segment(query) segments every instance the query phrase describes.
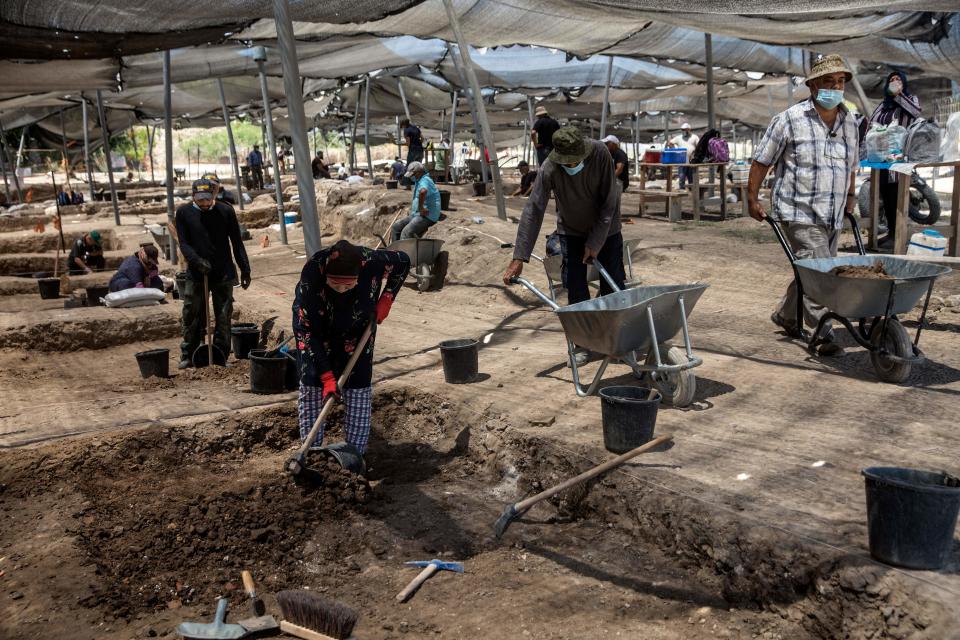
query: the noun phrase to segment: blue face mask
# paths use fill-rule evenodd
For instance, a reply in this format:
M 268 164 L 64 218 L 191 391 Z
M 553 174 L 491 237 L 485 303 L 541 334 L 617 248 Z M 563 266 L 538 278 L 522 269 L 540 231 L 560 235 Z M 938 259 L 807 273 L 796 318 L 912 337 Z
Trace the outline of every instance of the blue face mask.
M 838 90 L 819 89 L 816 98 L 816 102 L 826 109 L 832 109 L 838 106 L 843 100 L 844 91 Z
M 578 174 L 582 170 L 584 166 L 584 162 L 580 161 L 575 167 L 569 167 L 565 165 L 561 165 L 566 173 L 571 176 Z

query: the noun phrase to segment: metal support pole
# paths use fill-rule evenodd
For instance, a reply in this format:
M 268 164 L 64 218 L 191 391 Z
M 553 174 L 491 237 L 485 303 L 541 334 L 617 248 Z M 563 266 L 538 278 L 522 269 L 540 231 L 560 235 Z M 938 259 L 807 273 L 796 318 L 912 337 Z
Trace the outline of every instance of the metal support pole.
M 90 158 L 89 147 L 89 131 L 88 104 L 86 98 L 81 95 L 82 116 L 83 124 L 83 147 L 84 161 L 88 183 L 88 188 L 90 196 L 90 202 L 94 201 L 94 183 Z
M 296 49 L 296 43 L 289 11 L 288 0 L 273 0 L 274 13 L 277 30 L 289 120 L 292 138 L 305 247 L 307 256 L 311 256 L 321 249 L 321 231 L 316 205 L 316 195 L 306 134 L 306 122 L 303 104 L 303 93 Z
M 403 145 L 403 137 L 401 128 L 400 124 L 400 120 L 399 115 L 395 117 L 397 132 L 397 153 L 398 157 L 403 158 L 402 143 Z
M 222 78 L 218 78 L 217 83 L 222 110 L 224 123 L 227 132 L 231 166 L 236 184 L 238 204 L 241 211 L 244 210 L 244 203 L 242 195 L 242 188 L 238 161 L 234 137 L 227 104 L 225 94 Z
M 664 150 L 669 140 L 669 116 L 667 112 L 663 112 L 663 120 L 664 142 Z
M 273 130 L 271 110 L 263 59 L 257 61 L 264 111 L 264 116 L 263 120 L 266 132 L 266 145 L 269 149 L 274 172 L 274 181 L 275 193 L 280 229 L 281 244 L 288 245 L 280 176 L 280 170 Z M 288 103 L 294 101 L 288 99 Z
M 865 117 L 869 118 L 873 111 L 874 107 L 872 102 L 867 96 L 855 72 L 852 78 L 852 83 L 858 95 L 861 104 L 862 112 Z M 857 60 L 845 59 L 847 66 L 851 71 L 855 71 L 857 67 Z
M 360 106 L 360 90 L 358 85 L 358 90 L 354 117 L 352 125 L 350 147 L 349 151 L 350 155 L 349 161 L 351 172 L 356 166 L 356 139 L 358 126 Z
M 364 108 L 364 140 L 368 171 L 371 181 L 374 176 L 374 171 L 371 152 L 369 135 L 370 131 L 369 127 L 370 123 L 369 111 L 370 97 L 370 76 L 367 75 L 365 83 Z
M 107 167 L 111 198 L 113 206 L 116 226 L 120 226 L 121 222 L 120 215 L 112 166 L 112 160 L 110 152 L 108 127 L 102 100 L 102 91 L 97 89 L 97 101 L 98 115 L 100 124 Z
M 174 189 L 173 147 L 172 124 L 172 96 L 170 58 L 170 53 L 167 49 L 163 54 L 163 91 L 164 113 L 164 133 L 165 179 L 168 226 L 175 228 Z M 178 264 L 177 240 L 171 235 L 169 243 L 170 249 L 168 258 L 173 265 Z
M 486 147 L 490 152 L 490 157 L 492 164 L 492 175 L 497 204 L 498 217 L 506 220 L 506 210 L 504 194 L 499 167 L 499 162 L 493 134 L 489 124 L 485 107 L 483 103 L 478 79 L 475 72 L 469 51 L 468 44 L 462 32 L 457 14 L 454 9 L 452 0 L 443 0 L 449 21 L 459 46 L 459 52 L 462 57 L 463 66 L 469 82 L 473 99 L 476 104 L 479 121 Z
M 603 106 L 601 115 L 600 132 L 600 139 L 606 137 L 607 116 L 609 109 L 609 94 L 612 77 L 613 63 L 613 56 L 608 56 L 608 61 L 606 79 L 603 96 Z
M 398 87 L 406 119 L 410 122 L 410 113 L 408 104 L 402 82 L 402 78 L 398 78 Z
M 4 188 L 6 198 L 6 202 L 8 206 L 11 204 L 11 196 L 7 174 L 7 166 L 9 166 L 9 160 L 7 156 L 7 150 L 5 142 L 5 133 L 3 130 L 2 123 L 0 123 L 0 171 L 3 174 Z
M 22 204 L 24 201 L 18 173 L 20 168 L 21 160 L 23 155 L 27 130 L 27 126 L 23 126 L 21 133 L 21 136 L 17 155 L 14 162 L 14 169 L 13 176 L 14 184 L 18 197 L 18 202 Z
M 61 133 L 62 151 L 65 175 L 65 180 L 66 186 L 72 188 L 70 181 L 69 170 L 69 163 L 67 155 L 67 143 L 65 130 L 64 111 L 62 108 L 59 113 Z
M 473 90 L 469 89 L 470 98 L 468 101 L 471 111 L 475 137 L 475 143 L 480 151 L 481 175 L 482 182 L 488 182 L 490 177 L 490 172 L 486 158 L 485 147 L 481 140 L 481 131 L 477 114 L 476 100 L 473 99 Z M 448 48 L 452 60 L 453 60 L 460 79 L 461 85 L 465 86 L 469 84 L 464 71 L 464 66 L 458 56 L 453 52 L 452 48 Z
M 148 154 L 150 161 L 150 179 L 153 184 L 155 181 L 155 171 L 154 148 L 155 136 L 157 127 L 154 125 L 148 129 Z
M 715 92 L 713 68 L 712 34 L 706 32 L 705 37 L 705 55 L 706 73 L 707 95 L 708 128 L 712 129 L 716 128 L 715 113 Z
M 137 165 L 137 169 L 138 181 L 142 180 L 141 167 L 141 160 L 136 139 L 135 120 L 133 113 L 131 112 L 130 116 L 131 126 L 130 128 L 131 132 L 131 138 L 134 150 L 134 154 Z
M 458 91 L 454 89 L 452 99 L 452 105 L 450 123 L 449 145 L 448 158 L 448 164 L 451 179 L 454 183 L 458 183 L 455 166 L 456 166 L 456 146 L 455 142 L 456 126 L 456 111 L 458 103 Z
M 794 96 L 793 75 L 791 70 L 792 64 L 792 48 L 787 48 L 788 57 L 786 78 L 787 80 L 787 96 L 788 108 L 794 104 Z
M 635 115 L 634 138 L 634 151 L 635 175 L 639 177 L 640 171 L 640 138 L 640 126 L 639 122 L 640 114 L 640 104 L 638 101 Z
M 534 111 L 532 102 L 532 98 L 528 96 L 527 98 L 528 116 L 530 131 L 530 136 L 532 136 L 534 121 Z M 531 163 L 539 167 L 538 157 L 536 150 L 531 137 L 530 141 L 531 159 Z

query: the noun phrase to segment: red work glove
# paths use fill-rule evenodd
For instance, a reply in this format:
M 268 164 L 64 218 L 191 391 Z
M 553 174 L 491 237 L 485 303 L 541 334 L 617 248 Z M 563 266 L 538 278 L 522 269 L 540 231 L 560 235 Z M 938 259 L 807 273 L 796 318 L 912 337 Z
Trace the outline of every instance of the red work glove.
M 381 324 L 387 317 L 390 311 L 395 296 L 389 292 L 384 292 L 379 299 L 376 306 L 376 319 L 378 324 Z
M 338 388 L 337 381 L 332 372 L 328 371 L 320 375 L 322 386 L 322 402 L 326 402 L 327 398 L 331 396 L 338 400 L 341 391 Z

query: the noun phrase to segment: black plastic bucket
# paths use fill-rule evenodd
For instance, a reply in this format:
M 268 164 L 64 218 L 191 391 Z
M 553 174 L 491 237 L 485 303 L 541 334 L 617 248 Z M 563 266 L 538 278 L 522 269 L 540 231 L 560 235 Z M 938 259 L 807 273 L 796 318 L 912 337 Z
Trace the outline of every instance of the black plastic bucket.
M 250 365 L 250 387 L 252 392 L 262 394 L 271 394 L 284 393 L 288 359 L 281 353 L 274 357 L 264 357 L 267 350 L 263 349 L 253 349 L 248 354 Z
M 960 503 L 960 479 L 945 473 L 893 467 L 872 467 L 864 469 L 868 525 L 869 550 L 872 556 L 885 563 L 915 569 L 937 570 L 945 565 L 951 552 Z
M 236 323 L 231 326 L 232 349 L 237 359 L 247 359 L 249 352 L 254 349 L 258 349 L 260 338 L 260 329 L 256 323 Z
M 449 209 L 451 195 L 451 192 L 446 190 L 439 190 L 440 198 L 440 202 L 441 210 L 448 211 Z
M 103 303 L 99 300 L 109 294 L 109 286 L 93 286 L 91 287 L 86 287 L 87 305 L 90 306 L 103 306 Z
M 473 185 L 473 192 L 475 196 L 480 197 L 486 195 L 486 183 L 482 182 L 474 182 Z
M 398 187 L 398 181 L 394 180 L 389 180 L 385 181 L 386 190 L 396 190 Z
M 163 378 L 169 377 L 169 349 L 155 349 L 142 352 L 136 353 L 136 358 L 142 377 L 146 379 L 152 376 Z
M 60 285 L 61 283 L 59 278 L 42 278 L 37 280 L 40 296 L 43 299 L 57 299 L 60 295 Z
M 458 339 L 441 342 L 440 345 L 445 381 L 452 384 L 460 384 L 473 382 L 477 378 L 478 372 L 478 341 L 471 339 Z
M 117 200 L 121 201 L 125 201 L 126 200 L 127 192 L 124 190 L 117 190 L 116 192 Z
M 652 400 L 646 400 L 651 389 L 632 386 L 612 386 L 600 390 L 604 446 L 609 451 L 615 453 L 625 453 L 652 440 L 659 406 L 662 399 L 661 393 L 656 392 Z

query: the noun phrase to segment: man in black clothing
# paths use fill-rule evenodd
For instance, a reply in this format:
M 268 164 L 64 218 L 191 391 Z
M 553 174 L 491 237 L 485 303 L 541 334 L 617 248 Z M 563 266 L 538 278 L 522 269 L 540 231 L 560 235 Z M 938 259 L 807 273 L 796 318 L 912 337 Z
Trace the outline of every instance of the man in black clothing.
M 407 145 L 408 149 L 406 164 L 408 165 L 415 161 L 419 162 L 423 160 L 424 150 L 423 146 L 422 133 L 420 128 L 410 123 L 409 119 L 405 119 L 400 122 L 403 129 L 403 135 Z
M 318 179 L 322 178 L 327 179 L 331 179 L 331 176 L 327 167 L 323 160 L 323 151 L 317 150 L 314 158 L 311 163 L 313 178 Z
M 193 183 L 193 202 L 177 209 L 175 221 L 180 248 L 188 264 L 188 277 L 183 298 L 181 358 L 179 369 L 190 367 L 193 353 L 202 342 L 205 331 L 205 316 L 206 302 L 204 288 L 204 276 L 208 277 L 215 324 L 214 344 L 227 356 L 230 352 L 231 322 L 233 299 L 233 288 L 237 281 L 237 271 L 234 265 L 235 260 L 240 272 L 240 283 L 245 290 L 251 282 L 250 265 L 242 242 L 236 214 L 230 205 L 216 200 L 216 186 L 210 180 L 198 180 Z
M 537 176 L 537 172 L 529 170 L 529 165 L 525 160 L 521 160 L 518 164 L 518 169 L 521 174 L 521 183 L 517 190 L 511 195 L 514 196 L 529 196 L 535 180 Z
M 532 126 L 531 139 L 536 148 L 538 161 L 538 165 L 542 166 L 553 148 L 552 136 L 560 128 L 560 124 L 548 114 L 547 109 L 541 105 L 536 108 L 535 112 L 536 120 Z
M 621 192 L 625 192 L 629 184 L 629 160 L 626 154 L 620 147 L 619 139 L 613 135 L 608 135 L 602 141 L 610 152 L 614 162 L 615 177 L 619 180 L 621 187 Z
M 247 164 L 252 174 L 255 189 L 264 189 L 263 158 L 258 145 L 256 143 L 247 158 Z
M 68 270 L 71 275 L 90 273 L 94 270 L 103 270 L 105 266 L 105 260 L 103 256 L 101 241 L 101 234 L 95 230 L 83 235 L 74 242 L 68 257 Z

